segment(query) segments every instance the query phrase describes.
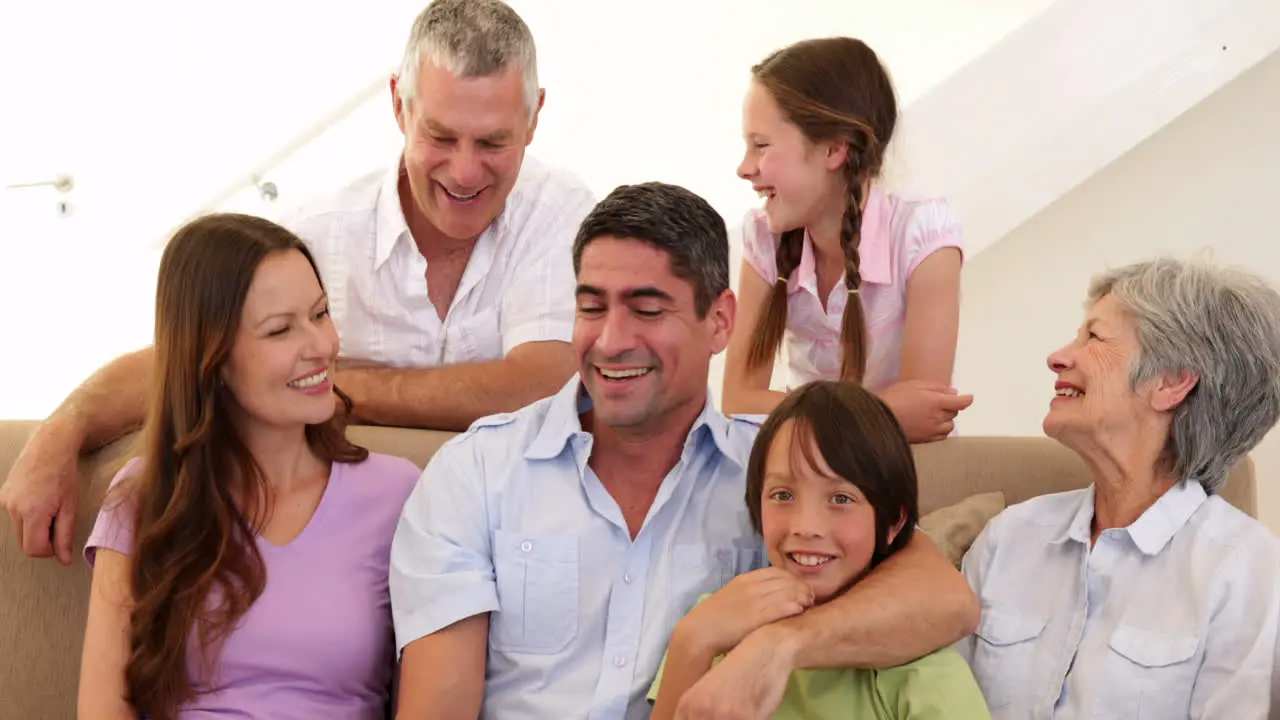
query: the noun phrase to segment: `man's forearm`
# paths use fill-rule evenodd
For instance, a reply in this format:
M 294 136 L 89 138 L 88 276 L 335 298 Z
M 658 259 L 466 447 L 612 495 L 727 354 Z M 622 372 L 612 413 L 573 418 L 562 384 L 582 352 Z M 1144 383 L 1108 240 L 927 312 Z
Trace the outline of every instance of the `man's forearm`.
M 917 531 L 908 546 L 892 556 L 843 595 L 794 617 L 760 629 L 777 633 L 778 642 L 793 659 L 794 668 L 884 668 L 903 664 L 959 641 L 977 626 L 980 607 L 965 578 L 952 566 L 929 538 Z
M 145 420 L 152 376 L 153 350 L 149 347 L 117 358 L 96 372 L 70 394 L 45 423 L 49 428 L 79 442 L 81 452 L 91 452 L 140 427 Z
M 464 430 L 478 418 L 497 413 L 514 411 L 558 391 L 573 374 L 575 365 L 572 351 L 567 343 L 545 342 L 519 346 L 504 360 L 483 363 L 451 365 L 435 368 L 354 368 L 340 371 L 337 378 L 338 387 L 350 395 L 355 405 L 354 414 L 358 422 L 392 426 L 458 431 Z
M 462 620 L 433 634 L 410 643 L 403 651 L 397 707 L 394 717 L 400 720 L 470 720 L 478 717 L 483 705 L 485 680 L 489 614 L 483 613 Z

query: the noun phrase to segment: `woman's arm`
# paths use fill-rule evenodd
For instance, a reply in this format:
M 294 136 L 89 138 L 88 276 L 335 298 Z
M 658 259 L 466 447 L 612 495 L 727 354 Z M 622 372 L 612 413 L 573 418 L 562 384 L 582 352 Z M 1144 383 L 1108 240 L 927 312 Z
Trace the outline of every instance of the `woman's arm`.
M 954 247 L 944 247 L 935 251 L 919 263 L 907 281 L 905 322 L 899 379 L 932 382 L 947 386 L 951 385 L 957 344 L 960 304 L 960 276 L 962 260 L 961 251 Z
M 137 714 L 126 699 L 125 670 L 129 654 L 129 625 L 133 600 L 129 581 L 132 560 L 127 555 L 105 548 L 97 548 L 95 557 L 79 681 L 77 715 L 80 720 L 136 720 Z
M 1198 720 L 1232 717 L 1277 717 L 1280 700 L 1272 694 L 1272 687 L 1277 681 L 1277 668 L 1273 667 L 1280 633 L 1280 564 L 1271 545 L 1275 540 L 1269 536 L 1261 542 L 1248 542 L 1237 545 L 1238 551 L 1217 572 L 1218 593 L 1224 597 L 1214 605 L 1214 610 L 1203 633 L 1203 658 L 1195 676 L 1188 715 Z
M 756 328 L 772 288 L 748 262 L 744 261 L 741 265 L 735 326 L 726 354 L 722 401 L 723 411 L 727 414 L 769 414 L 787 394 L 769 389 L 774 367 L 773 359 L 753 369 L 747 368 L 747 360 L 755 335 Z

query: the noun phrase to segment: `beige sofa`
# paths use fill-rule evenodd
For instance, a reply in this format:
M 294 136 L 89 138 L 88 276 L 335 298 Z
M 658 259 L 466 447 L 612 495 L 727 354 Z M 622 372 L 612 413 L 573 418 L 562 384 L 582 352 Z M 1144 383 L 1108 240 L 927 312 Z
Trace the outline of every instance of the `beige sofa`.
M 80 558 L 70 569 L 48 559 L 30 560 L 21 554 L 6 516 L 0 519 L 0 718 L 35 718 L 46 720 L 73 718 L 82 632 L 90 580 L 89 570 Z M 977 494 L 1000 489 L 1010 505 L 1041 494 L 1083 487 L 1089 482 L 1083 464 L 1073 453 L 1044 438 L 960 437 L 916 448 L 922 516 Z M 450 433 L 384 428 L 356 427 L 351 430 L 352 439 L 376 451 L 401 455 L 422 466 Z M 76 547 L 80 548 L 87 537 L 109 477 L 103 469 L 127 449 L 124 441 L 84 459 L 82 466 L 82 505 L 77 516 Z M 1252 463 L 1246 459 L 1235 468 L 1223 496 L 1238 507 L 1256 518 L 1256 496 Z M 0 478 L 4 478 L 36 424 L 32 422 L 0 422 Z

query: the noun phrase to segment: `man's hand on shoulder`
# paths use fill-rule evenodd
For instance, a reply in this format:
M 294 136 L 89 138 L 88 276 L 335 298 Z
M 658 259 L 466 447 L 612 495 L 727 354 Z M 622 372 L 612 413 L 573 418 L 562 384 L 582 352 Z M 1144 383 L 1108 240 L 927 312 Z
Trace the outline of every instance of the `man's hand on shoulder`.
M 78 464 L 81 444 L 80 437 L 70 428 L 50 421 L 41 425 L 30 438 L 11 469 L 5 482 L 0 488 L 0 505 L 9 516 L 12 528 L 24 553 L 33 558 L 48 557 L 55 554 L 63 565 L 71 565 L 76 512 L 78 507 L 79 479 Z

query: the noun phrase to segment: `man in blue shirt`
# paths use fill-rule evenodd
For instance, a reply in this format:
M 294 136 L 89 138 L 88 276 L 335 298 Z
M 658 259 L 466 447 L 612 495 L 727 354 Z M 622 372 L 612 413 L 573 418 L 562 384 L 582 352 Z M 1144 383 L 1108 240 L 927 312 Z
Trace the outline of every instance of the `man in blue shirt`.
M 405 507 L 392 549 L 390 585 L 398 648 L 402 651 L 400 718 L 580 718 L 634 720 L 649 717 L 646 697 L 673 627 L 702 594 L 714 592 L 736 576 L 767 564 L 760 539 L 752 530 L 744 501 L 746 465 L 757 427 L 746 421 L 726 419 L 713 408 L 708 390 L 709 360 L 726 347 L 734 324 L 735 296 L 729 288 L 728 241 L 724 221 L 703 199 L 680 187 L 651 183 L 617 188 L 585 218 L 574 245 L 577 307 L 573 338 L 579 372 L 558 394 L 513 413 L 485 418 L 437 451 Z M 963 578 L 925 536 L 921 535 L 838 600 L 755 629 L 684 697 L 682 712 L 692 717 L 769 717 L 795 667 L 883 667 L 899 664 L 961 639 L 977 624 L 977 603 Z

